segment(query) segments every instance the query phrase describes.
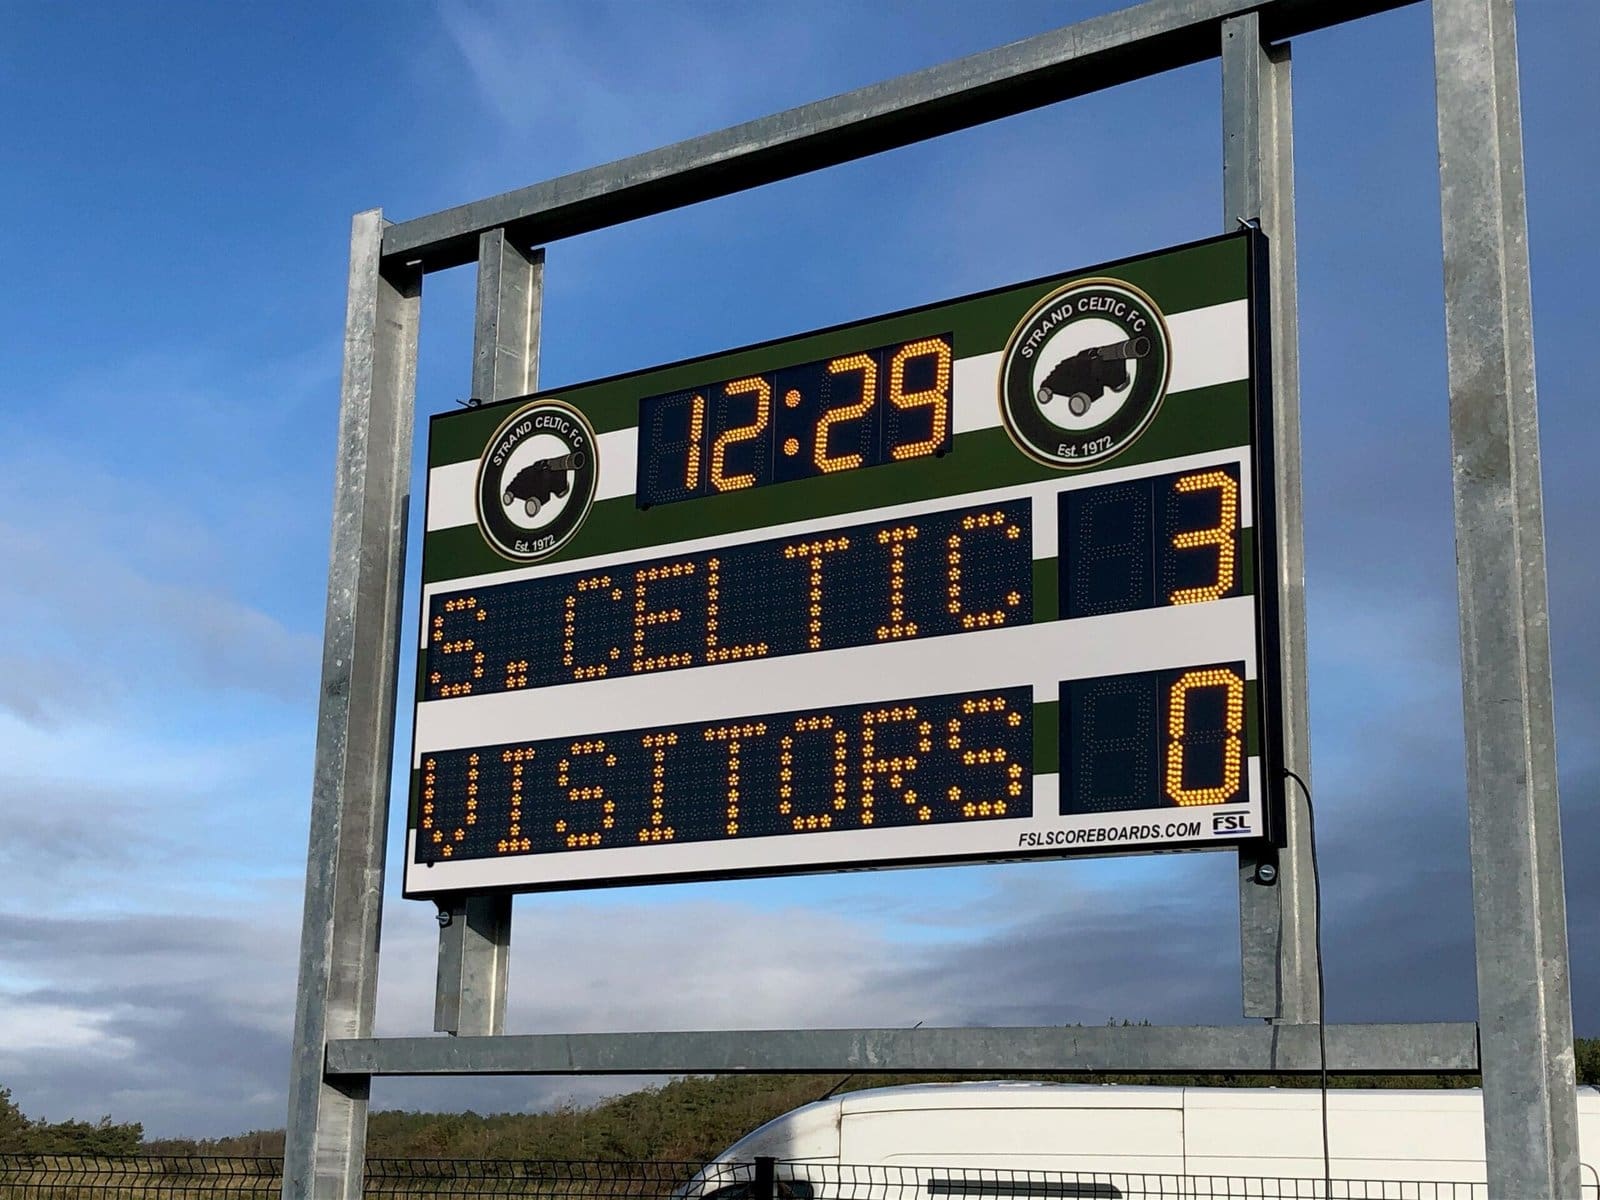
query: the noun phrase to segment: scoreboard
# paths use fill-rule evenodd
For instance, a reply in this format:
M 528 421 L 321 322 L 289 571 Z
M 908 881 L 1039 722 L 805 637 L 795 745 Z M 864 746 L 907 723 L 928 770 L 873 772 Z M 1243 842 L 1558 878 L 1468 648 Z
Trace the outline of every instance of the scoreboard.
M 1261 234 L 1248 232 L 681 363 L 435 416 L 431 423 L 405 887 L 410 896 L 1228 846 L 1279 835 L 1276 587 Z

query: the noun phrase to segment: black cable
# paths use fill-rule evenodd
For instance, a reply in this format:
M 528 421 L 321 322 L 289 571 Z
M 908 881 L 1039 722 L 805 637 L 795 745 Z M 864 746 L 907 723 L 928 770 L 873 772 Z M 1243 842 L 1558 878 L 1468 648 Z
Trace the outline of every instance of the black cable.
M 1318 863 L 1314 810 L 1309 789 L 1303 778 L 1285 767 L 1283 774 L 1298 784 L 1305 798 L 1307 816 L 1309 851 L 1313 888 L 1314 951 L 1317 976 L 1317 1018 L 1321 1099 L 1321 1124 L 1324 1166 L 1325 1197 L 1332 1198 L 1331 1177 L 1331 1164 L 1328 1117 L 1328 1079 L 1325 1022 L 1325 990 L 1323 964 L 1320 871 Z

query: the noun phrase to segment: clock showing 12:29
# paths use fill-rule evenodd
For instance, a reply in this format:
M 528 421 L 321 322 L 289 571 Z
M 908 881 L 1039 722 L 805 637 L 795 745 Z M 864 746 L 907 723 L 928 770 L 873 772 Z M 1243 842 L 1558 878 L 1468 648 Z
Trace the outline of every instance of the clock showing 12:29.
M 951 397 L 954 351 L 952 334 L 943 333 L 647 397 L 641 401 L 636 502 L 640 508 L 945 453 L 952 447 Z

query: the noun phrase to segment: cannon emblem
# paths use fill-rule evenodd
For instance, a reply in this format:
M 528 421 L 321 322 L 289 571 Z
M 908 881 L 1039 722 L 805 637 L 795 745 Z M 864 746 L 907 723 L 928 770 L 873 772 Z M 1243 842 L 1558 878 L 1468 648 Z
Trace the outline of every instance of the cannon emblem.
M 521 500 L 527 517 L 533 517 L 553 498 L 566 496 L 569 492 L 571 472 L 582 469 L 586 457 L 581 452 L 574 452 L 566 455 L 538 460 L 523 468 L 507 483 L 502 499 L 508 509 Z
M 1049 402 L 1056 396 L 1065 395 L 1069 411 L 1076 417 L 1086 416 L 1092 403 L 1107 391 L 1120 392 L 1128 387 L 1130 379 L 1126 361 L 1148 357 L 1152 344 L 1148 337 L 1139 336 L 1113 344 L 1088 348 L 1062 359 L 1049 373 L 1036 392 L 1041 405 Z

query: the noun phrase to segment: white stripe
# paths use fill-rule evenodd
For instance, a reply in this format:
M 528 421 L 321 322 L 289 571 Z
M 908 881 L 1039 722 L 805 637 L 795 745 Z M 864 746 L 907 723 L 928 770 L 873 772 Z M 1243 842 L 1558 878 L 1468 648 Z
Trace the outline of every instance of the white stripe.
M 424 585 L 423 609 L 434 593 L 459 591 L 547 576 L 638 563 L 759 541 L 833 531 L 842 526 L 892 521 L 1026 497 L 1034 500 L 1032 519 L 1032 558 L 1055 558 L 1059 551 L 1057 531 L 1058 508 L 1053 498 L 1060 492 L 1119 483 L 1139 478 L 1231 464 L 1239 469 L 1241 526 L 1248 529 L 1253 523 L 1253 481 L 1246 446 L 1141 464 L 950 496 L 943 496 L 847 514 L 765 526 L 674 543 L 662 543 L 584 558 L 438 581 Z
M 429 470 L 428 482 L 427 531 L 432 531 L 476 524 L 476 515 L 473 494 L 477 480 L 478 460 L 469 460 Z M 599 473 L 595 499 L 599 501 L 634 494 L 636 481 L 637 427 L 628 428 L 599 435 Z
M 1248 301 L 1241 300 L 1170 315 L 1166 317 L 1172 344 L 1172 364 L 1168 390 L 1169 395 L 1249 378 Z M 1000 426 L 997 381 L 1002 352 L 995 352 L 958 359 L 953 367 L 952 428 L 959 435 Z M 476 523 L 473 495 L 478 464 L 475 459 L 430 470 L 426 530 L 433 531 Z M 600 435 L 597 501 L 634 494 L 637 469 L 637 427 Z
M 1248 301 L 1242 300 L 1171 315 L 1167 319 L 1173 350 L 1168 389 L 1169 395 L 1249 378 L 1249 340 Z
M 853 704 L 1033 684 L 1039 701 L 1055 699 L 1059 681 L 1222 661 L 1245 661 L 1247 678 L 1255 676 L 1253 595 L 1204 604 L 1154 609 L 766 659 L 422 703 L 416 707 L 414 766 L 424 752 L 741 717 L 768 712 Z
M 469 460 L 431 469 L 428 475 L 427 518 L 426 528 L 428 532 L 473 524 L 477 521 L 473 496 L 479 464 L 477 460 Z

